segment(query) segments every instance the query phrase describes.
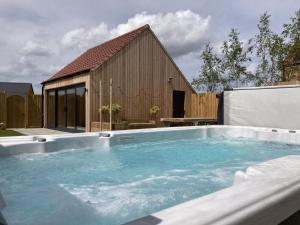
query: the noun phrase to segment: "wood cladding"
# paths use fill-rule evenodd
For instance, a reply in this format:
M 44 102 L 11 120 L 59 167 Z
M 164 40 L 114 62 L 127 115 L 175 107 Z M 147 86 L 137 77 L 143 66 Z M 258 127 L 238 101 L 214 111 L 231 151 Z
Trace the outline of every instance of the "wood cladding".
M 100 105 L 100 80 L 102 87 L 101 95 L 102 101 L 102 105 L 109 105 L 110 95 L 110 79 L 112 79 L 112 102 L 120 104 L 122 109 L 118 116 L 121 120 L 133 121 L 131 120 L 147 121 L 151 120 L 150 109 L 153 105 L 157 105 L 160 109 L 157 118 L 167 117 L 172 117 L 173 111 L 173 91 L 185 91 L 185 99 L 184 103 L 185 117 L 194 117 L 217 118 L 217 101 L 216 96 L 213 92 L 206 95 L 197 94 L 194 90 L 151 30 L 147 29 L 100 66 L 86 73 L 47 83 L 44 86 L 44 112 L 47 112 L 47 90 L 54 89 L 81 83 L 84 83 L 87 90 L 86 97 L 86 131 L 91 131 L 91 124 L 95 124 L 100 121 L 100 115 L 99 111 Z M 109 122 L 109 116 L 103 114 L 103 122 Z M 47 113 L 45 113 L 45 125 L 47 128 Z
M 91 121 L 99 121 L 99 90 L 100 78 L 102 83 L 102 105 L 109 105 L 109 81 L 111 77 L 113 81 L 113 103 L 119 103 L 122 107 L 122 111 L 120 114 L 120 118 L 127 120 L 137 119 L 146 121 L 151 119 L 149 111 L 151 106 L 156 105 L 160 107 L 160 111 L 158 117 L 172 117 L 172 98 L 173 90 L 178 90 L 185 91 L 185 107 L 186 117 L 191 116 L 191 95 L 194 91 L 184 77 L 171 58 L 166 53 L 162 46 L 154 35 L 150 30 L 146 30 L 134 40 L 132 41 L 113 57 L 98 68 L 90 72 L 91 106 Z

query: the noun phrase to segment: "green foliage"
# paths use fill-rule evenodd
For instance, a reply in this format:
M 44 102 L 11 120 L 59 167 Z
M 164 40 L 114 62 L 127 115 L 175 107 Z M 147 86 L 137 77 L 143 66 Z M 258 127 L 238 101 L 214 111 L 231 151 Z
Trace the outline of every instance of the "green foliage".
M 102 105 L 98 111 L 101 112 L 105 114 L 109 114 L 110 109 L 109 105 L 103 105 L 103 107 Z
M 222 82 L 224 87 L 226 88 L 239 87 L 240 85 L 248 82 L 251 75 L 247 70 L 247 63 L 251 61 L 251 57 L 248 55 L 252 52 L 251 40 L 249 41 L 247 46 L 244 48 L 244 43 L 239 40 L 239 34 L 236 29 L 231 29 L 228 40 L 223 42 L 223 44 L 221 48 L 223 56 L 222 61 L 222 67 L 224 72 L 224 76 L 222 78 Z
M 1 122 L 0 125 L 0 130 L 6 130 L 6 126 L 4 122 Z
M 122 111 L 122 107 L 117 103 L 113 103 L 112 106 L 112 113 L 118 114 L 118 113 Z
M 198 91 L 203 90 L 212 92 L 213 91 L 217 91 L 221 89 L 221 77 L 222 71 L 221 64 L 221 60 L 213 51 L 213 47 L 210 46 L 210 44 L 207 44 L 204 50 L 201 55 L 201 57 L 203 64 L 202 64 L 200 73 L 198 77 L 193 79 L 192 84 Z
M 157 115 L 160 110 L 161 109 L 157 106 L 155 105 L 151 107 L 149 111 L 150 113 L 150 115 Z
M 287 54 L 287 48 L 284 42 L 284 38 L 270 30 L 270 16 L 266 11 L 260 18 L 258 26 L 259 33 L 255 37 L 255 42 L 256 56 L 258 60 L 258 64 L 256 68 L 255 75 L 255 83 L 257 86 L 266 85 L 271 85 L 279 81 L 281 81 L 282 77 L 282 69 L 283 61 Z
M 290 21 L 292 21 L 288 24 L 284 24 L 283 27 L 283 31 L 282 33 L 285 38 L 289 38 L 290 39 L 290 43 L 293 44 L 300 40 L 300 9 L 295 12 L 295 16 L 290 18 Z
M 282 33 L 278 34 L 272 31 L 270 27 L 270 21 L 271 15 L 266 12 L 260 17 L 258 25 L 258 33 L 246 43 L 240 42 L 239 34 L 235 29 L 231 29 L 228 40 L 224 41 L 221 47 L 221 54 L 216 54 L 213 47 L 209 44 L 207 44 L 201 55 L 201 59 L 202 63 L 200 73 L 197 77 L 193 79 L 192 84 L 197 90 L 214 91 L 220 91 L 224 88 L 238 87 L 242 85 L 254 85 L 258 86 L 267 85 L 272 85 L 277 82 L 282 80 L 283 64 L 287 65 L 294 62 L 295 58 L 300 57 L 299 45 L 300 41 L 300 10 L 297 10 L 294 16 L 290 18 L 290 22 L 283 25 L 283 29 Z M 252 66 L 251 72 L 247 69 Z
M 20 133 L 13 130 L 1 130 L 0 128 L 0 137 L 15 136 L 22 136 L 24 135 Z
M 112 113 L 116 114 L 122 111 L 122 107 L 117 103 L 113 103 L 111 107 L 112 107 Z M 100 111 L 105 114 L 109 114 L 110 112 L 110 106 L 108 105 L 104 105 L 97 111 L 101 112 Z

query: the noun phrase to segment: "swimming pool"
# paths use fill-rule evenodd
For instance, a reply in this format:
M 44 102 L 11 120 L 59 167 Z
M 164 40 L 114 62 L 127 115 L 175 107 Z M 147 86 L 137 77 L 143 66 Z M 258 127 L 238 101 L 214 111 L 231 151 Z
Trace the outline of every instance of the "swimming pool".
M 221 135 L 209 135 L 209 131 L 202 129 L 177 129 L 152 132 L 118 132 L 112 133 L 112 137 L 102 139 L 107 143 L 103 145 L 82 146 L 78 149 L 59 149 L 60 151 L 37 153 L 29 153 L 0 157 L 0 189 L 5 199 L 6 205 L 2 213 L 9 224 L 17 225 L 22 224 L 74 224 L 99 224 L 110 225 L 121 224 L 195 198 L 203 196 L 230 186 L 233 184 L 234 175 L 236 171 L 245 169 L 260 162 L 277 158 L 288 155 L 300 155 L 300 146 L 274 142 L 258 140 L 248 135 L 232 135 L 226 135 L 226 132 Z M 101 142 L 101 138 L 96 138 Z

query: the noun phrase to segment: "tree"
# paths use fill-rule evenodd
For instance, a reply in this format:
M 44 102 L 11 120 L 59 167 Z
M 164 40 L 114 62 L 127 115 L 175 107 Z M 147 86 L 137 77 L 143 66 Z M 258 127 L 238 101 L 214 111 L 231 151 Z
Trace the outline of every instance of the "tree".
M 247 46 L 242 46 L 245 44 L 239 40 L 239 34 L 236 29 L 231 29 L 228 40 L 223 42 L 222 50 L 223 56 L 222 62 L 222 66 L 224 73 L 222 80 L 223 84 L 225 88 L 239 87 L 240 85 L 248 82 L 251 78 L 251 74 L 247 70 L 246 64 L 252 60 L 249 56 L 252 50 L 251 40 L 249 40 Z
M 291 23 L 283 25 L 283 30 L 282 34 L 283 34 L 285 38 L 289 38 L 292 45 L 298 41 L 300 40 L 300 9 L 295 12 L 295 16 L 290 18 L 291 22 Z
M 257 86 L 266 85 L 271 85 L 281 80 L 282 78 L 282 64 L 285 57 L 287 53 L 286 45 L 283 37 L 273 32 L 270 28 L 270 16 L 266 11 L 260 18 L 258 26 L 259 33 L 255 37 L 255 42 L 256 56 L 258 60 L 258 64 L 255 73 L 255 83 Z
M 198 77 L 193 79 L 192 84 L 197 90 L 214 91 L 220 91 L 221 87 L 221 78 L 220 80 L 221 74 L 221 61 L 218 57 L 213 51 L 213 47 L 208 44 L 207 43 L 204 50 L 201 55 L 202 64 L 200 73 Z
M 296 11 L 295 16 L 290 18 L 291 22 L 288 24 L 284 24 L 283 27 L 283 33 L 282 31 L 283 36 L 287 39 L 286 47 L 286 51 L 288 54 L 284 61 L 285 66 L 292 66 L 295 60 L 296 59 L 300 59 L 300 32 L 300 10 Z M 297 68 L 290 67 L 291 70 L 297 70 Z

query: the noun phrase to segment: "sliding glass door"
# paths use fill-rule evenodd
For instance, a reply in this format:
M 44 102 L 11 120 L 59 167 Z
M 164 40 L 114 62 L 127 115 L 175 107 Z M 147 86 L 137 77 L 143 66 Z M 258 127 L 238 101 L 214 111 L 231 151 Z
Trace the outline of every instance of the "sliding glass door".
M 76 87 L 76 123 L 77 129 L 84 129 L 85 127 L 85 104 L 86 106 L 85 97 L 85 87 L 81 86 L 83 87 Z
M 47 115 L 48 127 L 52 127 L 66 129 L 72 129 L 85 130 L 85 85 L 78 85 L 76 86 L 62 88 L 54 90 L 48 91 L 47 108 Z
M 66 105 L 66 101 L 65 96 L 66 98 L 65 91 L 66 90 L 58 90 L 56 96 L 57 94 L 57 98 L 56 113 L 57 117 L 56 121 L 57 127 L 61 128 L 65 127 L 66 116 L 65 113 Z
M 47 126 L 50 128 L 54 128 L 56 126 L 55 121 L 55 91 L 50 91 L 48 92 L 47 105 Z
M 76 126 L 75 120 L 76 112 L 75 92 L 75 88 L 71 88 L 66 90 L 66 114 L 67 122 L 66 127 L 72 129 L 74 129 Z

